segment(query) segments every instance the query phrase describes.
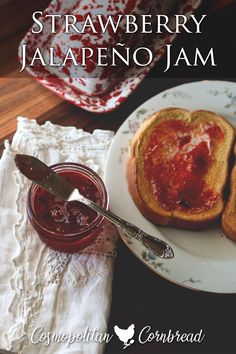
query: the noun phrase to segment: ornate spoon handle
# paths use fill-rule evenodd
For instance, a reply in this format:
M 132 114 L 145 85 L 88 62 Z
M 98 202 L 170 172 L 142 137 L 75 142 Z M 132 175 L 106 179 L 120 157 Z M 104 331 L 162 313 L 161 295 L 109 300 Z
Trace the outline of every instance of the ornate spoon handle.
M 126 234 L 131 237 L 132 237 L 142 243 L 147 249 L 152 250 L 155 255 L 162 258 L 169 259 L 174 257 L 174 253 L 171 247 L 165 242 L 155 237 L 148 234 L 137 227 L 111 212 L 106 210 L 90 200 L 81 195 L 77 189 L 75 189 L 68 199 L 68 201 L 76 200 L 86 205 L 103 216 L 122 230 Z

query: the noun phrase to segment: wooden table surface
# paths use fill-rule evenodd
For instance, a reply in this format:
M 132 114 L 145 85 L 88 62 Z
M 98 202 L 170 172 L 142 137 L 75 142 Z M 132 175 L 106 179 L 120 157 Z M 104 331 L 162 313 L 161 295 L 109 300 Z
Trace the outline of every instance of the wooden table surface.
M 32 22 L 31 16 L 34 11 L 44 9 L 50 1 L 44 0 L 33 1 L 29 0 L 1 0 L 0 7 L 0 112 L 0 153 L 3 147 L 3 141 L 11 138 L 16 128 L 16 117 L 20 115 L 36 119 L 40 123 L 47 121 L 63 125 L 72 125 L 90 132 L 96 128 L 116 130 L 132 111 L 147 99 L 167 88 L 183 83 L 206 78 L 224 78 L 235 81 L 235 42 L 232 35 L 234 29 L 236 9 L 235 1 L 205 1 L 199 10 L 199 13 L 209 13 L 208 23 L 202 36 L 181 34 L 174 43 L 173 50 L 177 50 L 182 46 L 191 48 L 193 44 L 205 49 L 208 45 L 215 46 L 219 63 L 217 68 L 174 68 L 167 74 L 163 75 L 164 60 L 160 61 L 149 76 L 141 83 L 137 89 L 119 108 L 112 112 L 100 115 L 87 112 L 63 100 L 43 87 L 25 72 L 19 74 L 19 64 L 17 60 L 17 48 L 20 41 Z M 206 339 L 200 345 L 178 344 L 161 344 L 154 342 L 142 346 L 136 343 L 126 350 L 131 354 L 179 353 L 186 354 L 196 353 L 201 354 L 232 354 L 236 352 L 234 340 L 235 336 L 234 326 L 229 324 L 235 320 L 234 310 L 236 299 L 236 295 L 220 295 L 197 292 L 182 288 L 170 283 L 154 274 L 145 267 L 127 250 L 125 246 L 120 242 L 118 248 L 118 254 L 115 266 L 113 289 L 113 297 L 110 322 L 110 333 L 115 323 L 124 328 L 134 322 L 137 329 L 149 325 L 161 331 L 178 330 L 188 332 L 195 332 L 202 328 L 206 335 Z M 114 340 L 106 346 L 106 354 L 118 354 L 123 353 L 121 342 Z M 227 7 L 223 6 L 232 3 Z

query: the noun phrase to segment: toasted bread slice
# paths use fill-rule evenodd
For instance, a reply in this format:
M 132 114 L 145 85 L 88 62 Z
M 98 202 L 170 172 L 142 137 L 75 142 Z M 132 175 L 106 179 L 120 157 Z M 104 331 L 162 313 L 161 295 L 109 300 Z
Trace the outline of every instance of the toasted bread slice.
M 232 170 L 230 180 L 230 194 L 224 211 L 222 217 L 222 223 L 221 221 L 223 231 L 226 235 L 227 236 L 233 240 L 236 241 L 236 162 Z M 236 156 L 236 144 L 234 150 L 235 158 Z
M 224 207 L 223 193 L 227 181 L 229 166 L 229 160 L 235 136 L 234 128 L 223 118 L 212 112 L 201 110 L 191 112 L 181 108 L 167 108 L 153 114 L 138 130 L 133 140 L 131 148 L 131 156 L 128 162 L 127 171 L 127 177 L 130 194 L 143 215 L 154 223 L 161 225 L 170 225 L 175 227 L 193 229 L 201 229 L 210 225 L 222 214 Z

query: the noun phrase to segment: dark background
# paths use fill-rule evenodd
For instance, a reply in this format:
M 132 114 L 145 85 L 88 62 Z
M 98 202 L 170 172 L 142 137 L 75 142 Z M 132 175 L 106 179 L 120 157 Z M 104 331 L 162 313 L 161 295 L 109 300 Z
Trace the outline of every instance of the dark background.
M 124 245 L 120 243 L 118 251 L 119 256 L 116 262 L 116 268 L 114 274 L 113 296 L 110 326 L 110 334 L 113 330 L 113 326 L 117 324 L 122 328 L 126 328 L 133 322 L 136 326 L 137 335 L 144 326 L 150 325 L 154 332 L 158 330 L 167 334 L 169 329 L 185 332 L 196 332 L 202 329 L 205 334 L 205 338 L 201 344 L 177 343 L 165 344 L 153 342 L 142 345 L 138 343 L 137 336 L 134 344 L 125 350 L 129 353 L 136 354 L 232 354 L 236 353 L 236 340 L 234 323 L 236 295 L 232 294 L 223 295 L 192 291 L 170 283 L 154 274 L 141 263 L 128 251 Z M 175 84 L 204 79 L 214 79 L 236 81 L 236 41 L 234 37 L 236 33 L 236 6 L 235 2 L 230 6 L 210 14 L 204 23 L 202 34 L 194 34 L 182 33 L 175 41 L 173 47 L 173 60 L 177 56 L 181 47 L 185 48 L 191 59 L 197 46 L 204 55 L 212 47 L 214 47 L 217 68 L 209 65 L 196 67 L 188 67 L 184 65 L 180 67 L 172 67 L 167 73 L 163 74 L 166 66 L 165 56 L 161 59 L 149 75 L 148 81 L 142 83 L 139 89 L 150 97 L 166 88 L 171 87 Z M 112 341 L 107 345 L 106 354 L 120 354 L 124 351 L 118 339 Z M 197 12 L 205 14 L 206 3 Z M 232 277 L 236 276 L 236 270 L 232 269 Z M 161 80 L 153 80 L 154 77 L 164 78 Z
M 174 77 L 178 78 L 189 77 L 195 77 L 224 78 L 228 77 L 229 79 L 236 76 L 236 42 L 235 38 L 236 32 L 236 2 L 234 1 L 228 6 L 210 13 L 208 11 L 209 2 L 204 2 L 197 13 L 202 14 L 206 13 L 208 14 L 207 18 L 202 21 L 202 34 L 197 34 L 193 33 L 191 34 L 184 32 L 179 36 L 176 39 L 173 46 L 173 60 L 177 57 L 181 47 L 184 47 L 189 57 L 193 63 L 194 53 L 197 46 L 205 58 L 210 49 L 212 46 L 214 50 L 217 67 L 214 67 L 208 64 L 206 66 L 200 65 L 197 67 L 189 67 L 184 64 L 178 67 L 173 67 L 164 74 L 165 67 L 166 65 L 164 56 L 151 73 L 152 77 Z M 190 26 L 191 21 L 188 26 L 190 30 L 194 31 L 194 26 Z M 222 5 L 225 1 L 221 1 Z
M 173 45 L 173 59 L 177 56 L 181 47 L 185 48 L 191 58 L 194 52 L 195 46 L 199 48 L 203 54 L 209 51 L 209 47 L 214 47 L 217 67 L 206 66 L 190 67 L 183 65 L 179 67 L 172 67 L 167 73 L 163 74 L 166 64 L 165 58 L 161 59 L 146 79 L 142 82 L 134 93 L 115 111 L 100 115 L 87 112 L 61 99 L 38 84 L 26 73 L 18 74 L 19 64 L 17 60 L 17 46 L 32 23 L 31 15 L 33 11 L 42 10 L 47 6 L 49 0 L 40 0 L 36 1 L 28 0 L 1 0 L 0 5 L 0 111 L 0 141 L 1 147 L 5 138 L 11 138 L 15 130 L 17 115 L 24 115 L 30 118 L 36 118 L 39 123 L 44 123 L 47 119 L 56 124 L 67 125 L 72 125 L 90 132 L 96 128 L 116 130 L 133 110 L 147 99 L 160 92 L 171 87 L 187 82 L 204 79 L 222 79 L 236 81 L 236 1 L 204 1 L 197 13 L 208 13 L 208 17 L 203 26 L 203 34 L 191 34 L 183 33 L 177 37 Z M 166 332 L 170 329 L 186 332 L 196 332 L 202 329 L 206 336 L 201 344 L 184 344 L 180 343 L 164 344 L 153 342 L 141 346 L 136 340 L 132 346 L 124 350 L 120 341 L 114 337 L 106 347 L 105 354 L 119 354 L 123 353 L 138 354 L 236 354 L 235 328 L 234 328 L 236 295 L 221 295 L 198 292 L 183 288 L 168 282 L 150 271 L 127 250 L 123 243 L 119 242 L 114 275 L 112 304 L 109 328 L 109 333 L 113 333 L 113 326 L 117 325 L 122 328 L 127 328 L 131 323 L 135 324 L 137 334 L 145 325 L 150 325 L 154 331 Z M 232 269 L 231 277 L 236 277 L 236 270 Z

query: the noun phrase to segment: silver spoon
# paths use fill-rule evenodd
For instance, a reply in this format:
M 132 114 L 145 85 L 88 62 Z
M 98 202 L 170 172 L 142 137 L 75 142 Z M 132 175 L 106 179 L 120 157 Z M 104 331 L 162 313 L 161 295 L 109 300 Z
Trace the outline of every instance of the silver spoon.
M 152 251 L 157 256 L 165 259 L 169 259 L 174 257 L 173 249 L 165 242 L 144 232 L 136 226 L 123 219 L 111 212 L 106 210 L 92 201 L 80 194 L 79 190 L 70 185 L 64 178 L 57 174 L 49 167 L 41 161 L 33 156 L 20 154 L 15 154 L 15 163 L 19 170 L 28 178 L 35 183 L 41 186 L 42 188 L 66 201 L 78 201 L 86 205 L 90 208 L 102 215 L 112 223 L 114 224 L 126 234 L 142 243 L 147 249 Z

